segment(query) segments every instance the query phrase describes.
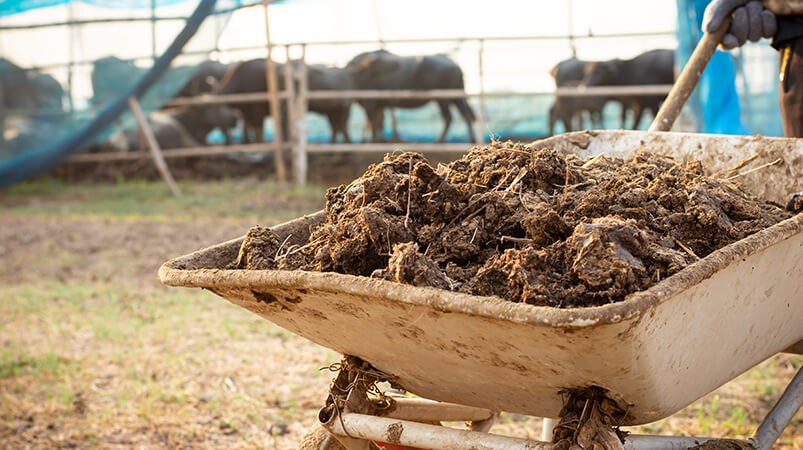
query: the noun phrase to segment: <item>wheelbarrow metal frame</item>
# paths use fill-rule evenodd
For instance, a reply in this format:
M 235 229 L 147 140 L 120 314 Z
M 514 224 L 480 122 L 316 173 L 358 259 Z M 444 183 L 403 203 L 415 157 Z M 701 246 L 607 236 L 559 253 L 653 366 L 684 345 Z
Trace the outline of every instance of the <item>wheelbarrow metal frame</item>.
M 478 448 L 498 450 L 552 450 L 553 444 L 543 441 L 550 430 L 546 427 L 541 441 L 509 437 L 473 430 L 460 430 L 421 422 L 459 421 L 485 417 L 492 422 L 495 412 L 452 404 L 446 404 L 420 399 L 399 399 L 400 408 L 384 417 L 346 411 L 330 418 L 321 424 L 335 436 L 347 450 L 358 450 L 357 446 L 348 445 L 359 441 L 359 448 L 364 448 L 369 442 L 376 441 L 431 450 L 474 450 Z M 773 408 L 766 416 L 752 438 L 744 440 L 727 440 L 752 446 L 759 450 L 769 450 L 803 404 L 803 369 L 799 369 Z M 625 438 L 624 448 L 628 450 L 683 450 L 717 438 L 699 437 L 639 435 L 630 435 Z

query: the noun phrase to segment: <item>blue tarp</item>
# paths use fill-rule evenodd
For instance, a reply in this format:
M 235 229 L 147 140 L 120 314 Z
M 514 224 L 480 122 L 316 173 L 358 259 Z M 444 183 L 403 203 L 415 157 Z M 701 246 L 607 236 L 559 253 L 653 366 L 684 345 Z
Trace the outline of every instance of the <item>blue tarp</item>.
M 0 3 L 0 17 L 13 15 L 41 8 L 57 6 L 72 3 L 82 3 L 105 8 L 124 9 L 152 9 L 152 0 L 5 0 Z M 176 4 L 185 3 L 190 0 L 156 0 L 155 5 L 157 8 Z
M 761 134 L 771 136 L 782 135 L 780 115 L 777 103 L 777 84 L 774 75 L 777 71 L 774 61 L 774 50 L 764 41 L 757 44 L 748 44 L 749 54 L 744 49 L 730 52 L 717 51 L 708 65 L 688 104 L 699 132 L 718 134 Z M 678 43 L 677 62 L 680 67 L 684 66 L 702 35 L 701 26 L 704 11 L 710 0 L 678 0 Z

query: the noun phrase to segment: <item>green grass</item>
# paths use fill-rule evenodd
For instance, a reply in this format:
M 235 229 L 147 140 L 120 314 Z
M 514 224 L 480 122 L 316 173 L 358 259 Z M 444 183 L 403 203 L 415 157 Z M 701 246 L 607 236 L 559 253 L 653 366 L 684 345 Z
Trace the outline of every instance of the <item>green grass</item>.
M 51 352 L 46 352 L 40 356 L 36 357 L 31 355 L 8 349 L 0 349 L 0 378 L 14 377 L 24 375 L 57 375 L 61 373 L 69 363 L 69 361 Z
M 41 282 L 4 285 L 0 310 L 0 442 L 18 435 L 4 435 L 4 427 L 33 416 L 50 436 L 64 435 L 81 448 L 105 448 L 121 434 L 134 433 L 131 439 L 144 444 L 160 442 L 165 432 L 184 446 L 217 447 L 215 439 L 228 439 L 240 446 L 251 441 L 256 449 L 267 438 L 274 439 L 265 421 L 286 424 L 313 418 L 330 376 L 317 369 L 336 361 L 338 356 L 292 335 L 210 293 L 199 290 L 146 287 L 120 280 L 113 282 Z M 45 448 L 48 441 L 44 437 L 36 448 Z
M 200 217 L 222 219 L 244 219 L 259 221 L 267 216 L 288 220 L 323 206 L 325 187 L 312 185 L 303 186 L 281 185 L 269 181 L 245 180 L 227 180 L 211 182 L 185 181 L 179 183 L 183 193 L 181 197 L 174 197 L 162 181 L 128 181 L 111 184 L 74 184 L 55 179 L 45 178 L 18 184 L 0 192 L 0 213 L 17 217 L 36 216 L 60 217 L 77 215 L 125 218 L 159 218 L 175 220 L 194 220 Z

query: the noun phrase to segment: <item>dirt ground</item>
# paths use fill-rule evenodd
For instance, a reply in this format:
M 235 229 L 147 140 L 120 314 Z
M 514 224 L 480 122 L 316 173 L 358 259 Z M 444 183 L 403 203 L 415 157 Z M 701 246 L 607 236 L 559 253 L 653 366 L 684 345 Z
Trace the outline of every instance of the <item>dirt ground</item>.
M 249 209 L 241 215 L 203 214 L 160 214 L 85 212 L 85 202 L 98 202 L 96 197 L 58 200 L 85 213 L 75 214 L 54 207 L 49 199 L 59 195 L 25 188 L 11 196 L 0 193 L 0 433 L 0 448 L 260 448 L 291 449 L 309 426 L 322 403 L 331 374 L 319 369 L 339 360 L 338 355 L 310 343 L 200 290 L 170 289 L 160 286 L 155 273 L 164 260 L 244 234 L 255 222 Z M 639 428 L 640 432 L 740 437 L 749 435 L 802 362 L 803 358 L 783 355 L 773 358 L 667 420 Z M 540 419 L 505 414 L 493 432 L 531 438 L 540 436 Z M 803 414 L 799 413 L 777 448 L 803 449 Z M 208 203 L 225 202 L 225 190 L 206 190 Z M 275 216 L 259 218 L 267 226 L 283 219 L 280 205 L 276 205 Z M 293 207 L 313 211 L 323 204 L 307 201 Z M 303 201 L 293 195 L 281 200 L 290 204 Z

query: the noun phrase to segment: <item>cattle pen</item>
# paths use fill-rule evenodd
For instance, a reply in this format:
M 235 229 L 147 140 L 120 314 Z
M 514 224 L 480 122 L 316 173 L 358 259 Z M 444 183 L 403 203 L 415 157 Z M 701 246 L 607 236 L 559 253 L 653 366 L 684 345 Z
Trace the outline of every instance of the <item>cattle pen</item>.
M 567 34 L 518 36 L 413 38 L 372 40 L 331 40 L 323 42 L 274 42 L 270 36 L 269 2 L 242 3 L 238 8 L 264 7 L 265 44 L 261 45 L 221 48 L 216 41 L 213 49 L 183 51 L 184 55 L 208 55 L 235 60 L 242 54 L 266 56 L 268 80 L 266 92 L 226 95 L 207 94 L 195 97 L 163 98 L 160 107 L 183 107 L 268 102 L 273 110 L 280 101 L 287 105 L 287 115 L 270 114 L 274 139 L 264 142 L 183 146 L 169 149 L 151 148 L 124 152 L 116 151 L 85 152 L 72 155 L 66 161 L 72 164 L 143 160 L 149 158 L 170 159 L 253 153 L 274 155 L 278 180 L 285 181 L 290 178 L 299 183 L 307 182 L 309 154 L 388 152 L 400 149 L 423 152 L 465 152 L 471 142 L 481 144 L 492 138 L 506 138 L 511 137 L 533 139 L 550 135 L 542 131 L 533 131 L 546 121 L 546 112 L 550 99 L 560 97 L 601 97 L 666 95 L 671 85 L 648 85 L 621 87 L 538 88 L 502 85 L 489 86 L 488 74 L 499 75 L 498 61 L 504 47 L 528 48 L 534 59 L 545 48 L 570 56 L 586 43 L 635 41 L 656 41 L 655 46 L 671 46 L 674 41 L 674 30 L 640 33 L 578 33 L 567 27 Z M 309 102 L 317 100 L 347 100 L 355 103 L 366 100 L 439 100 L 464 99 L 470 101 L 476 113 L 473 135 L 464 140 L 451 139 L 447 142 L 427 142 L 419 139 L 400 142 L 345 142 L 331 143 L 315 142 L 308 139 L 307 119 Z M 469 81 L 465 89 L 413 90 L 309 90 L 306 81 L 306 69 L 312 49 L 320 54 L 336 48 L 377 48 L 446 47 L 449 54 L 459 53 L 459 63 Z M 70 53 L 70 60 L 62 65 L 57 64 L 35 67 L 42 70 L 66 69 L 68 98 L 73 99 L 72 85 L 73 74 L 91 61 L 75 61 Z M 521 135 L 500 130 L 516 126 L 502 126 L 528 120 L 529 130 Z M 538 106 L 518 107 L 488 106 L 517 100 L 542 103 Z M 284 83 L 278 85 L 274 61 L 293 61 L 301 64 L 285 64 L 281 67 Z M 58 23 L 53 26 L 84 27 L 94 24 L 92 19 Z M 148 19 L 152 25 L 161 21 L 179 21 L 180 17 L 157 17 L 153 13 Z M 513 69 L 519 77 L 538 76 L 532 69 Z M 141 133 L 147 134 L 148 121 L 136 121 Z M 288 136 L 282 136 L 282 120 L 288 121 Z M 162 176 L 169 179 L 169 165 L 164 163 L 167 174 Z M 148 59 L 147 54 L 129 60 Z M 395 123 L 395 116 L 391 110 L 390 119 Z M 288 160 L 292 169 L 284 169 Z M 151 49 L 150 59 L 157 53 Z M 15 26 L 8 29 L 17 29 L 25 27 Z M 45 25 L 31 25 L 40 28 Z
M 477 92 L 467 92 L 463 90 L 367 90 L 311 91 L 307 89 L 305 78 L 305 65 L 284 65 L 286 82 L 276 93 L 279 100 L 290 105 L 286 118 L 271 116 L 272 121 L 288 120 L 290 135 L 280 142 L 246 143 L 170 149 L 164 153 L 164 158 L 174 158 L 227 155 L 232 154 L 289 152 L 293 165 L 293 180 L 303 184 L 307 178 L 307 156 L 311 153 L 366 152 L 390 152 L 400 149 L 419 152 L 448 152 L 461 153 L 467 150 L 467 143 L 408 142 L 308 143 L 305 131 L 305 120 L 308 102 L 312 100 L 375 100 L 402 99 L 406 100 L 473 99 L 477 107 L 477 119 L 473 143 L 481 144 L 487 142 L 485 101 L 490 98 L 539 97 L 561 96 L 565 97 L 636 96 L 665 95 L 671 89 L 671 85 L 643 85 L 639 86 L 558 88 L 553 90 L 493 92 L 487 92 L 481 81 Z M 268 91 L 261 93 L 233 94 L 229 95 L 204 95 L 196 97 L 176 98 L 167 102 L 165 106 L 176 107 L 239 103 L 269 102 L 272 94 Z M 146 151 L 85 153 L 72 156 L 68 161 L 73 163 L 135 160 L 149 158 L 150 153 Z M 478 60 L 482 61 L 486 40 L 503 42 L 507 40 L 534 41 L 555 38 L 543 37 L 477 39 Z M 295 60 L 303 63 L 307 46 L 316 44 L 299 43 L 271 45 L 272 49 L 284 47 L 289 61 L 292 48 L 299 48 L 301 57 Z M 635 36 L 621 34 L 601 36 L 568 36 L 563 39 L 608 38 L 623 38 Z M 479 63 L 478 79 L 483 80 L 483 67 Z M 344 44 L 370 44 L 367 42 L 345 42 Z M 274 123 L 273 130 L 282 129 L 280 124 Z M 436 38 L 416 42 L 437 42 Z M 398 43 L 389 40 L 387 44 Z

